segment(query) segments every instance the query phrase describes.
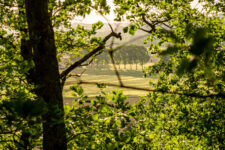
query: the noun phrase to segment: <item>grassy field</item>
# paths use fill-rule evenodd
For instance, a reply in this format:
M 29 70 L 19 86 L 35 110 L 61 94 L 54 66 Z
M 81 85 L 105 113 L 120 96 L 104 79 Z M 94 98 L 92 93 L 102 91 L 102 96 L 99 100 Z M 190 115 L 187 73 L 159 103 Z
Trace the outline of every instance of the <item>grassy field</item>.
M 104 83 L 111 83 L 120 85 L 119 84 L 119 83 L 116 76 L 114 71 L 110 68 L 102 70 L 89 69 L 80 77 L 70 77 L 66 82 L 64 88 L 63 94 L 64 98 L 64 102 L 67 104 L 72 102 L 73 98 L 72 93 L 70 86 L 75 85 L 80 80 L 97 82 Z M 151 78 L 144 78 L 140 68 L 139 66 L 139 70 L 125 70 L 123 69 L 119 70 L 122 80 L 124 85 L 127 85 L 137 87 L 148 88 L 149 86 L 149 79 Z M 133 103 L 137 100 L 138 100 L 139 96 L 144 96 L 148 93 L 147 92 L 123 88 L 113 87 L 107 87 L 106 90 L 108 92 L 112 91 L 114 89 L 123 90 L 124 94 L 129 97 L 128 98 L 131 103 Z M 94 97 L 100 94 L 100 90 L 98 89 L 96 85 L 82 85 L 83 89 L 84 89 L 84 93 L 90 97 Z M 72 73 L 77 73 L 82 72 L 82 69 L 78 69 Z

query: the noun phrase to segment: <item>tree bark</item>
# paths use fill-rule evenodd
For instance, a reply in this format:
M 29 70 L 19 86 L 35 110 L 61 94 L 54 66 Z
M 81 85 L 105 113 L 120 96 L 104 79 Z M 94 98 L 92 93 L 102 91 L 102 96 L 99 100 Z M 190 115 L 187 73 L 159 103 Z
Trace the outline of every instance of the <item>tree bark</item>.
M 54 37 L 54 33 L 52 25 L 48 11 L 48 0 L 26 0 L 25 3 L 29 34 L 33 54 L 33 58 L 35 65 L 34 69 L 35 71 L 35 75 L 33 83 L 35 84 L 37 88 L 35 91 L 38 97 L 43 99 L 47 103 L 48 107 L 47 113 L 43 115 L 43 149 L 48 150 L 57 150 L 55 149 L 63 150 L 67 150 L 67 145 L 65 129 L 63 104 L 62 89 L 60 83 L 60 79 L 57 60 L 56 55 L 56 50 Z

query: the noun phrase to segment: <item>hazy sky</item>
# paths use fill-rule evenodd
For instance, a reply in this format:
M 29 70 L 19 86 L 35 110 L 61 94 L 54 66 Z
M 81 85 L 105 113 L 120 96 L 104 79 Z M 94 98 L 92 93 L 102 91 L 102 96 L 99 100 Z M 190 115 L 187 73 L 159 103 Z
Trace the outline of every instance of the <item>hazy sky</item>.
M 94 23 L 98 21 L 107 22 L 105 18 L 100 15 L 95 11 L 92 11 L 91 14 L 86 16 L 85 18 L 81 17 L 76 17 L 74 21 L 74 22 L 89 23 Z M 107 0 L 107 4 L 111 7 L 111 11 L 110 14 L 104 16 L 106 17 L 108 21 L 113 22 L 113 21 L 115 17 L 115 13 L 114 15 L 113 9 L 115 8 L 113 2 L 113 0 Z
M 87 15 L 85 18 L 81 17 L 76 17 L 73 22 L 86 23 L 90 23 L 90 24 L 94 23 L 98 21 L 107 22 L 105 18 L 100 15 L 95 11 L 92 11 L 91 14 Z M 113 21 L 115 17 L 115 13 L 114 15 L 113 9 L 115 8 L 113 2 L 113 0 L 107 0 L 108 5 L 111 7 L 111 11 L 110 14 L 109 14 L 105 16 L 109 22 L 113 22 Z M 193 8 L 201 7 L 198 2 L 198 0 L 193 0 L 195 1 L 191 4 Z

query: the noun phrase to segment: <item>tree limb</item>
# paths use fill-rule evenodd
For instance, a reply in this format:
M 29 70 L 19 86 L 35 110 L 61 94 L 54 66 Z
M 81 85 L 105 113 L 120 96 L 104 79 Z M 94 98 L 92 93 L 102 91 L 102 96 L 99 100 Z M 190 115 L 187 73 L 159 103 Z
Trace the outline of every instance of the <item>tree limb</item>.
M 148 21 L 147 20 L 145 17 L 145 15 L 142 15 L 142 19 L 144 22 L 145 23 L 149 26 L 150 26 L 153 31 L 155 31 L 155 24 L 151 23 Z
M 87 54 L 82 58 L 79 60 L 75 62 L 71 65 L 65 70 L 60 74 L 60 77 L 62 81 L 61 83 L 62 87 L 63 87 L 66 80 L 66 77 L 72 70 L 81 65 L 91 57 L 93 56 L 97 53 L 102 51 L 105 47 L 105 43 L 112 37 L 119 38 L 121 39 L 121 33 L 119 33 L 111 32 L 110 34 L 105 37 L 100 45 L 92 51 Z

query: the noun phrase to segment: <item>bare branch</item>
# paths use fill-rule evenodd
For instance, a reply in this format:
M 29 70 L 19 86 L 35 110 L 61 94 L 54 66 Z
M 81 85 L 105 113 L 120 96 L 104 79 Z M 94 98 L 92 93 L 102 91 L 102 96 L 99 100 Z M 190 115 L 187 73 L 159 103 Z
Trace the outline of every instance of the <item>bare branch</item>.
M 121 87 L 122 85 L 123 87 L 123 83 L 119 73 L 116 67 L 115 62 L 113 56 L 113 50 L 112 50 L 110 51 L 109 52 L 109 56 L 110 54 L 111 61 L 113 65 L 113 67 L 117 77 Z

